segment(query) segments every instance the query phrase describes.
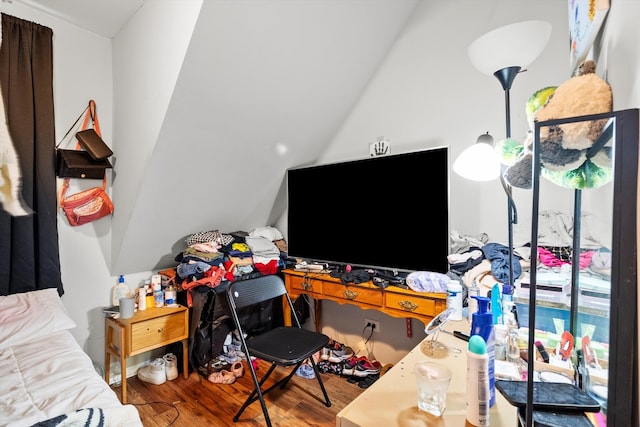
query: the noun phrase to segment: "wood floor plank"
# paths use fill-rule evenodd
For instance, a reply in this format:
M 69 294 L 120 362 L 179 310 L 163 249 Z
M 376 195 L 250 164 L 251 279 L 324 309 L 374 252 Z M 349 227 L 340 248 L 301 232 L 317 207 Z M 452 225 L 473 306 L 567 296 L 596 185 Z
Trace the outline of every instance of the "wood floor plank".
M 193 371 L 186 380 L 181 374 L 177 379 L 158 385 L 142 382 L 136 376 L 127 380 L 129 403 L 137 405 L 144 427 L 218 426 L 227 427 L 261 426 L 265 424 L 261 407 L 258 401 L 251 404 L 243 413 L 238 422 L 234 423 L 232 419 L 253 388 L 253 382 L 244 360 L 245 374 L 230 385 L 213 384 Z M 301 427 L 312 426 L 322 427 L 335 425 L 335 415 L 364 390 L 357 385 L 347 382 L 345 376 L 328 373 L 322 373 L 322 378 L 332 403 L 331 407 L 326 407 L 317 380 L 294 376 L 285 390 L 274 389 L 265 398 L 273 426 Z M 279 367 L 273 374 L 267 385 L 286 375 L 287 371 Z M 265 372 L 268 367 L 266 362 L 261 361 L 258 368 L 258 375 Z M 120 387 L 111 386 L 120 395 Z

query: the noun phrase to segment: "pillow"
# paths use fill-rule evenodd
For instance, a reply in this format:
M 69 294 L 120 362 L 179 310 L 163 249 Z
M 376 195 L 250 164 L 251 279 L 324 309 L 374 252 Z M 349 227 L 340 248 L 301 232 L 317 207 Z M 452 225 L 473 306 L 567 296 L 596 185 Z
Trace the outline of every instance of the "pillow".
M 75 328 L 76 324 L 69 316 L 59 296 L 56 288 L 46 289 L 4 296 L 0 296 L 0 348 L 39 338 L 61 330 Z

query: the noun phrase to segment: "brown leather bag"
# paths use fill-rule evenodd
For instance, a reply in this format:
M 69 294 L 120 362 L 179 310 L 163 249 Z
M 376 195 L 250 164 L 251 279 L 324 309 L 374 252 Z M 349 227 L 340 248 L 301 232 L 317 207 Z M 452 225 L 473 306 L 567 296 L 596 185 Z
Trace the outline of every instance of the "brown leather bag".
M 101 137 L 99 123 L 96 111 L 95 100 L 90 100 L 88 106 L 78 118 L 56 147 L 56 172 L 58 177 L 65 178 L 90 179 L 102 179 L 106 173 L 106 169 L 113 168 L 108 159 L 113 153 L 109 147 L 105 144 Z M 82 126 L 82 130 L 76 133 L 77 140 L 75 149 L 66 149 L 58 148 L 81 119 L 84 114 L 85 119 Z M 90 119 L 94 128 L 88 128 Z

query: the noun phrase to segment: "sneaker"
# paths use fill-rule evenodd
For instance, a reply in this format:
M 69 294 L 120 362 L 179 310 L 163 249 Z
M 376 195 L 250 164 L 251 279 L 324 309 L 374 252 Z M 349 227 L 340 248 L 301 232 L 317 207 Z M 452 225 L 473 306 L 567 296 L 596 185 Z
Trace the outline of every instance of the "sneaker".
M 366 377 L 370 375 L 379 375 L 382 365 L 376 360 L 372 361 L 365 358 L 365 360 L 360 360 L 356 365 L 352 374 L 358 377 Z
M 162 358 L 157 358 L 146 365 L 138 369 L 137 374 L 138 378 L 142 381 L 150 383 L 156 385 L 162 384 L 166 382 L 167 378 L 165 367 L 165 360 Z
M 178 377 L 177 358 L 173 353 L 169 353 L 163 356 L 163 360 L 165 361 L 165 368 L 167 380 L 171 381 Z
M 352 375 L 358 377 L 365 377 L 372 374 L 379 374 L 382 367 L 378 361 L 370 361 L 367 357 L 363 356 L 359 357 L 352 356 L 352 357 L 345 361 L 342 373 L 344 375 Z
M 353 356 L 354 352 L 351 348 L 337 341 L 330 339 L 328 343 L 322 348 L 321 353 L 320 360 L 325 360 L 334 363 L 338 363 L 348 359 Z

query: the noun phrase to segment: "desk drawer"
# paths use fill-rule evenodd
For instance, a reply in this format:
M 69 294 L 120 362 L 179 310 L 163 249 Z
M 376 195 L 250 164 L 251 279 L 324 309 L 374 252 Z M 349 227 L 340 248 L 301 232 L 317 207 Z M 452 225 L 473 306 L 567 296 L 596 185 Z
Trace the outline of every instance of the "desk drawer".
M 438 306 L 444 304 L 446 307 L 446 300 L 441 301 L 428 298 L 423 298 L 402 294 L 398 294 L 389 292 L 385 292 L 385 308 L 422 315 L 434 317 L 442 310 L 438 310 Z
M 188 321 L 185 320 L 185 314 L 188 311 L 184 311 L 142 321 L 131 325 L 131 348 L 129 354 L 132 355 L 153 349 L 188 337 Z
M 382 292 L 378 290 L 355 286 L 347 286 L 340 284 L 324 282 L 323 293 L 324 295 L 370 305 L 381 307 L 383 301 Z

